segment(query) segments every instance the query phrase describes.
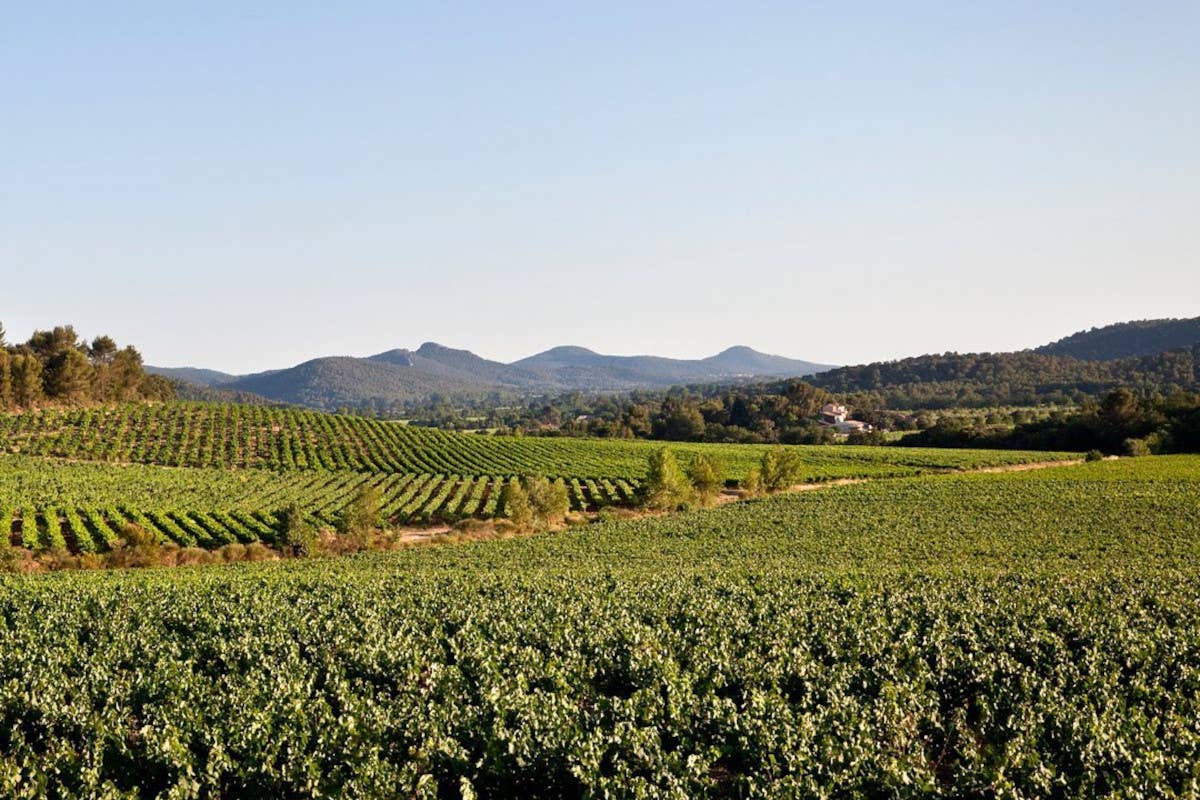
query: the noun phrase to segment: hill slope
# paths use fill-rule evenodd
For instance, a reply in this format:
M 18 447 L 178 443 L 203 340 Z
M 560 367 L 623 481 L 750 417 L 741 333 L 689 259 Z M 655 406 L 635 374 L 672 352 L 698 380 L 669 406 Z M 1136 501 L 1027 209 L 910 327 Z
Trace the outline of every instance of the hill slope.
M 238 376 L 215 370 L 191 367 L 164 367 L 146 366 L 145 371 L 150 374 L 159 375 L 167 378 L 199 386 L 209 387 L 229 383 L 236 380 Z
M 760 353 L 747 347 L 733 347 L 709 358 L 693 360 L 645 356 L 609 356 L 578 347 L 558 347 L 510 364 L 485 359 L 471 352 L 426 342 L 416 350 L 393 349 L 364 358 L 341 356 L 314 359 L 289 368 L 241 376 L 194 368 L 151 368 L 154 372 L 188 384 L 256 395 L 272 400 L 326 410 L 348 407 L 390 408 L 437 395 L 466 396 L 500 391 L 515 394 L 573 391 L 615 391 L 737 379 L 748 377 L 800 377 L 829 367 L 824 365 Z
M 1101 361 L 1155 354 L 1200 344 L 1200 317 L 1187 319 L 1165 319 L 1134 321 L 1114 324 L 1079 332 L 1049 344 L 1036 348 L 1035 352 L 1048 355 L 1068 356 L 1084 360 Z
M 873 401 L 890 408 L 930 408 L 1029 405 L 1048 402 L 1068 403 L 1124 386 L 1143 391 L 1168 393 L 1174 390 L 1194 391 L 1200 387 L 1200 345 L 1194 348 L 1110 361 L 1091 361 L 1033 352 L 968 354 L 948 353 L 835 369 L 807 379 L 812 384 L 840 395 L 868 395 Z

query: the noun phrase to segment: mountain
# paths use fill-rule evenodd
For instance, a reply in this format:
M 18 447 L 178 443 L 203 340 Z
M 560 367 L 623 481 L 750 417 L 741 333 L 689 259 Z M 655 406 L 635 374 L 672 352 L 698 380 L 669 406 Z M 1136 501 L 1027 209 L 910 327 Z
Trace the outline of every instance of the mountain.
M 1177 319 L 1173 318 L 1125 322 L 1079 332 L 1049 344 L 1036 348 L 1035 352 L 1050 355 L 1067 356 L 1090 361 L 1104 361 L 1128 357 L 1145 356 L 1192 346 L 1200 342 L 1200 317 L 1187 319 Z
M 708 382 L 747 377 L 801 377 L 831 368 L 827 365 L 763 354 L 744 346 L 732 347 L 712 357 L 697 360 L 675 359 L 652 356 L 613 356 L 600 354 L 582 347 L 562 346 L 519 360 L 512 365 L 537 375 L 543 381 L 567 389 L 597 390 L 602 391 L 655 387 Z
M 162 367 L 146 366 L 145 371 L 150 374 L 160 375 L 171 379 L 201 386 L 214 386 L 231 382 L 237 379 L 237 376 L 214 370 L 190 367 Z
M 432 375 L 473 384 L 492 384 L 517 388 L 554 388 L 543 383 L 537 375 L 515 366 L 482 358 L 467 350 L 449 348 L 432 342 L 426 342 L 415 351 L 397 349 L 370 356 L 368 360 L 421 371 Z
M 328 410 L 365 405 L 387 405 L 426 398 L 434 394 L 485 390 L 486 385 L 438 372 L 432 372 L 385 361 L 342 356 L 313 359 L 291 368 L 243 376 L 218 388 L 249 392 L 269 399 L 296 405 Z
M 289 368 L 241 376 L 193 368 L 149 368 L 155 372 L 182 382 L 214 390 L 247 393 L 274 401 L 325 409 L 365 406 L 388 408 L 437 395 L 460 396 L 499 392 L 515 396 L 568 391 L 614 391 L 733 380 L 754 377 L 800 377 L 829 367 L 819 364 L 760 353 L 746 346 L 733 347 L 709 358 L 692 360 L 645 356 L 609 356 L 579 347 L 557 347 L 510 364 L 485 359 L 471 352 L 426 341 L 417 350 L 393 349 L 362 358 L 344 356 L 317 358 Z

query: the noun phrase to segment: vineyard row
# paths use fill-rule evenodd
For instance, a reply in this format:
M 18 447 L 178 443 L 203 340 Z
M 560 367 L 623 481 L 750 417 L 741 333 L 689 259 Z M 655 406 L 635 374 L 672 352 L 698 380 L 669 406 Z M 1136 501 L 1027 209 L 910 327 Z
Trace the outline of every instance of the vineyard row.
M 41 507 L 29 502 L 0 509 L 0 531 L 9 530 L 11 544 L 34 550 L 65 549 L 74 552 L 104 552 L 118 545 L 120 529 L 132 523 L 154 534 L 161 541 L 188 547 L 214 548 L 233 543 L 273 542 L 282 525 L 281 509 L 296 504 L 312 524 L 324 528 L 335 524 L 342 510 L 362 488 L 370 486 L 380 491 L 382 515 L 391 525 L 448 523 L 467 518 L 489 518 L 503 515 L 500 486 L 511 478 L 469 477 L 424 474 L 399 476 L 354 475 L 356 479 L 320 480 L 298 483 L 284 491 L 276 490 L 261 495 L 260 510 L 148 510 L 115 503 L 99 507 Z M 565 482 L 573 511 L 594 511 L 604 507 L 629 505 L 635 501 L 636 484 L 622 480 L 573 479 Z

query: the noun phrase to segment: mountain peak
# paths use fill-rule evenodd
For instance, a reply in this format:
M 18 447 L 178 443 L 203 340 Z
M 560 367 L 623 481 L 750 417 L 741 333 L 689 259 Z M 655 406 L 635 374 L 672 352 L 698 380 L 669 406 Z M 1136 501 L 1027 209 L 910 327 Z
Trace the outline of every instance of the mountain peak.
M 742 345 L 734 345 L 723 350 L 717 354 L 718 357 L 723 356 L 759 356 L 763 354 L 748 346 Z

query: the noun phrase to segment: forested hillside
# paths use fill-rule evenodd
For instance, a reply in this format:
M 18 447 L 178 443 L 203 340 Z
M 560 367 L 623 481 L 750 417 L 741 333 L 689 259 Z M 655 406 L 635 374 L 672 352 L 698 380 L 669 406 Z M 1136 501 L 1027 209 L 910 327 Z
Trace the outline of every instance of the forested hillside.
M 82 405 L 94 402 L 120 402 L 138 400 L 166 400 L 174 397 L 174 387 L 165 377 L 147 374 L 143 368 L 141 355 L 131 345 L 121 349 L 109 336 L 98 336 L 89 343 L 82 339 L 70 325 L 57 327 L 49 331 L 37 331 L 24 343 L 9 345 L 5 340 L 4 328 L 0 324 L 0 411 L 49 405 Z
M 1036 348 L 1036 352 L 1048 355 L 1068 356 L 1080 359 L 1100 361 L 1155 354 L 1171 350 L 1191 347 L 1200 343 L 1200 317 L 1187 319 L 1165 319 L 1134 321 L 1114 324 L 1079 332 L 1052 343 Z
M 924 408 L 975 407 L 1079 402 L 1123 386 L 1141 392 L 1167 393 L 1178 390 L 1189 391 L 1200 385 L 1200 345 L 1191 348 L 1109 361 L 1092 361 L 1033 352 L 968 354 L 948 353 L 836 369 L 808 378 L 814 385 L 850 399 L 854 404 L 894 408 Z

